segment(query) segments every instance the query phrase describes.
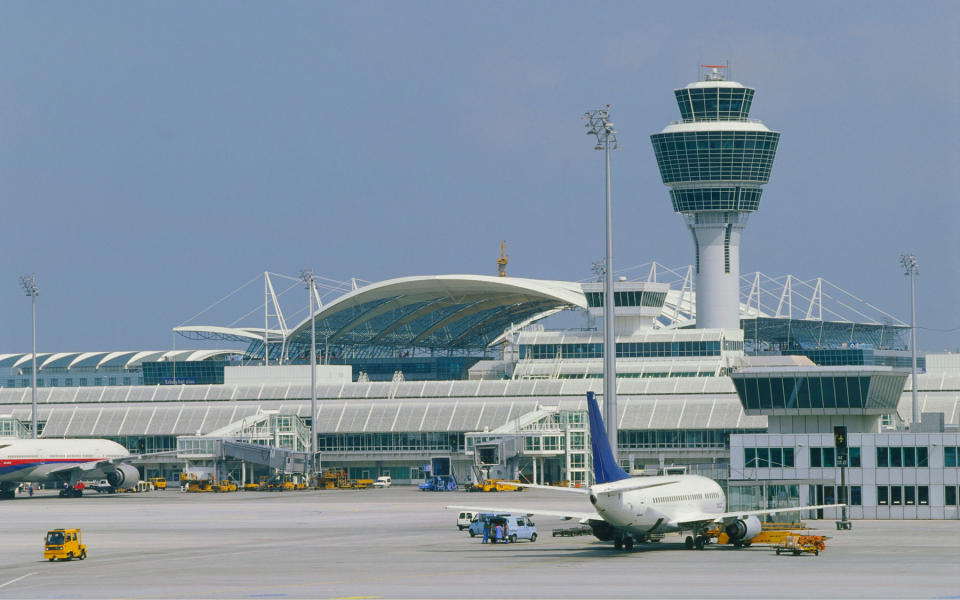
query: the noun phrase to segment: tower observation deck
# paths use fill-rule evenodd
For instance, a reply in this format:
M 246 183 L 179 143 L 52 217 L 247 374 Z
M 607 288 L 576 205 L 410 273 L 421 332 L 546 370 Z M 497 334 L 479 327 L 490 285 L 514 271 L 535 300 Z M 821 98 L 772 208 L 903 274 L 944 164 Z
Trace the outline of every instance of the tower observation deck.
M 736 82 L 726 80 L 718 67 L 711 67 L 702 81 L 695 82 L 674 91 L 683 121 L 669 124 L 662 132 L 650 136 L 663 183 L 669 186 L 674 211 L 683 215 L 694 239 L 698 328 L 739 328 L 739 251 L 741 235 L 750 213 L 758 210 L 763 184 L 768 182 L 780 135 L 757 121 L 748 119 L 755 90 Z

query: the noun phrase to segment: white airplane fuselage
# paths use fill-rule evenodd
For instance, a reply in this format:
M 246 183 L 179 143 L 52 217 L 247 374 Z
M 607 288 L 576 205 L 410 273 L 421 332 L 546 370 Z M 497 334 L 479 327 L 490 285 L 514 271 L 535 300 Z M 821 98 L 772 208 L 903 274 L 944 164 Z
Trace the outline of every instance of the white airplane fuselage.
M 87 463 L 129 457 L 129 453 L 123 446 L 113 441 L 102 439 L 8 439 L 0 439 L 0 483 L 13 482 L 43 482 L 52 478 L 49 474 L 55 469 L 62 469 Z M 90 470 L 91 478 L 104 476 L 97 469 Z
M 695 475 L 671 475 L 667 476 L 633 478 L 594 485 L 590 491 L 590 499 L 599 515 L 612 526 L 638 535 L 674 532 L 683 530 L 678 524 L 702 519 L 706 515 L 723 513 L 726 509 L 726 500 L 721 486 L 711 479 Z M 643 489 L 630 489 L 640 481 L 647 485 L 656 485 Z

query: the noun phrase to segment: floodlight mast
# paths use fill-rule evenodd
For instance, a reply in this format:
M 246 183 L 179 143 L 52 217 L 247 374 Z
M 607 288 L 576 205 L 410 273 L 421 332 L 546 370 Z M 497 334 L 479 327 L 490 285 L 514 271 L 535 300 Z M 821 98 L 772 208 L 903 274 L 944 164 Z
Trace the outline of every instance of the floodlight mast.
M 32 405 L 31 413 L 32 415 L 32 439 L 38 438 L 38 425 L 37 402 L 36 394 L 37 392 L 37 372 L 36 349 L 36 299 L 39 294 L 35 273 L 32 273 L 28 276 L 22 276 L 18 279 L 27 296 L 31 298 L 32 308 L 32 383 L 31 387 Z
M 307 285 L 309 300 L 309 312 L 311 332 L 310 364 L 311 372 L 311 447 L 311 459 L 309 469 L 312 475 L 316 475 L 317 433 L 316 425 L 317 411 L 316 378 L 316 341 L 314 299 L 316 291 L 316 282 L 315 277 L 312 270 L 303 270 L 299 273 L 301 278 Z
M 616 460 L 618 456 L 618 417 L 616 393 L 616 357 L 614 303 L 612 220 L 611 171 L 610 154 L 611 149 L 619 149 L 616 133 L 610 120 L 610 104 L 604 108 L 586 112 L 582 118 L 586 121 L 587 135 L 595 136 L 597 141 L 595 150 L 604 150 L 605 176 L 605 226 L 606 248 L 604 267 L 604 353 L 603 373 L 604 389 L 604 416 L 609 445 Z
M 905 270 L 904 274 L 910 277 L 911 323 L 911 346 L 912 368 L 912 422 L 911 427 L 917 427 L 920 421 L 918 399 L 917 366 L 916 318 L 915 303 L 915 276 L 919 274 L 918 264 L 914 255 L 909 253 L 901 254 L 900 261 Z

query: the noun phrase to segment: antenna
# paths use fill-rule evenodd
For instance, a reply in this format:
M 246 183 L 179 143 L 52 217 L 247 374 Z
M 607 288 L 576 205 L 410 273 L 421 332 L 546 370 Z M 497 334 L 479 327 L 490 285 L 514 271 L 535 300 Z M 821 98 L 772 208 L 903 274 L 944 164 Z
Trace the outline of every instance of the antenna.
M 725 65 L 700 64 L 700 79 L 704 81 L 724 81 L 730 74 L 729 70 L 725 73 L 720 71 L 720 69 L 730 69 L 729 61 L 726 61 Z M 705 75 L 703 69 L 711 69 Z

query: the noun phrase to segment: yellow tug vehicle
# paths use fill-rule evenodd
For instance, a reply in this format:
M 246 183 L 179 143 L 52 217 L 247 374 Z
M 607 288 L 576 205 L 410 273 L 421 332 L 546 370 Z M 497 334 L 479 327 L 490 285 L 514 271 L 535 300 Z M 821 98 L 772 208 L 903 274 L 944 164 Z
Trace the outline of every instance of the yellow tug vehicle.
M 44 554 L 44 558 L 50 561 L 61 560 L 69 560 L 76 558 L 83 561 L 87 555 L 86 546 L 81 543 L 81 531 L 78 529 L 55 529 L 47 532 L 45 537 Z

